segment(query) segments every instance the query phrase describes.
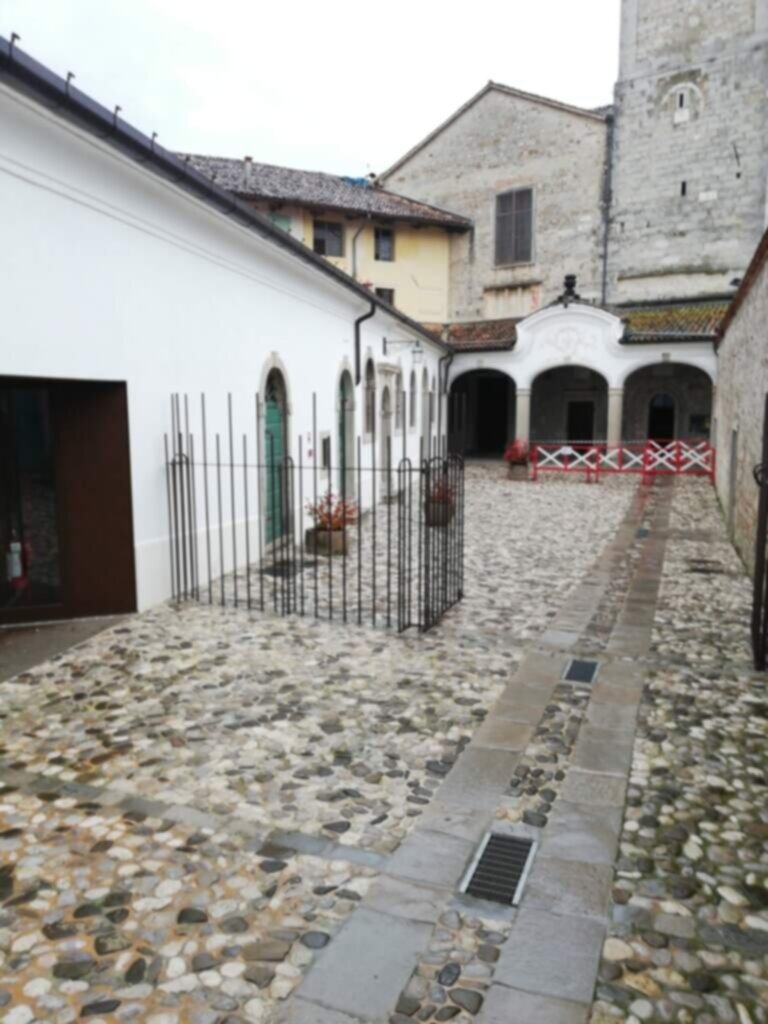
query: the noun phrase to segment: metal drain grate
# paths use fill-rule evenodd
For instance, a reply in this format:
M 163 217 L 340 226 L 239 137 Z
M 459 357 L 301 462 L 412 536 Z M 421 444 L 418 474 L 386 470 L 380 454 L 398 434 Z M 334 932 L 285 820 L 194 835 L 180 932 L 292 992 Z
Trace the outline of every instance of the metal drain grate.
M 507 905 L 517 905 L 522 894 L 523 887 L 529 871 L 536 845 L 533 840 L 494 833 L 489 833 L 479 847 L 478 852 L 468 870 L 460 890 L 470 896 Z
M 597 675 L 598 667 L 598 661 L 579 659 L 572 659 L 567 666 L 564 676 L 564 680 L 570 682 L 590 684 L 594 682 Z

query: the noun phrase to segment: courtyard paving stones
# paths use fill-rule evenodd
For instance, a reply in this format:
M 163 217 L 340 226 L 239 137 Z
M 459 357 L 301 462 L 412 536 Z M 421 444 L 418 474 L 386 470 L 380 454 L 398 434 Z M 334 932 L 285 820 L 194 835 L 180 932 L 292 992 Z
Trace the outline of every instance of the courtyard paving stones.
M 469 472 L 468 596 L 430 636 L 401 636 L 308 620 L 281 620 L 213 607 L 160 608 L 131 620 L 1 686 L 0 772 L 21 790 L 3 793 L 3 839 L 15 869 L 2 871 L 2 1019 L 71 1021 L 79 1012 L 94 1020 L 145 1019 L 155 1024 L 266 1019 L 297 985 L 312 958 L 331 958 L 340 922 L 381 914 L 363 893 L 382 858 L 396 850 L 425 811 L 445 829 L 456 828 L 462 863 L 490 809 L 450 814 L 453 766 L 467 757 L 463 793 L 472 774 L 467 744 L 506 685 L 523 644 L 541 632 L 615 529 L 633 497 L 631 488 L 590 489 L 577 496 L 568 484 L 522 488 L 483 468 Z M 434 927 L 441 889 L 421 899 L 427 922 L 396 921 L 407 899 L 392 900 L 385 919 L 412 937 L 413 946 L 393 978 L 393 1004 Z M 493 785 L 507 785 L 520 753 L 490 747 L 471 756 L 496 766 Z M 343 1018 L 345 1013 L 298 996 L 287 1007 L 315 1006 L 316 1020 Z M 80 977 L 59 977 L 55 970 L 62 949 L 79 966 L 62 968 Z M 109 894 L 126 889 L 129 902 L 106 910 Z M 535 722 L 523 722 L 512 746 L 523 745 Z M 35 998 L 63 999 L 41 1016 Z M 30 890 L 13 909 L 20 879 Z M 453 1003 L 462 1018 L 478 1009 L 472 1006 Z M 419 884 L 389 876 L 385 885 Z M 224 905 L 215 919 L 208 902 Z M 574 532 L 584 543 L 573 551 Z M 396 948 L 410 949 L 401 935 Z
M 646 1021 L 695 1024 L 764 1024 L 768 1019 L 768 696 L 764 677 L 752 673 L 747 639 L 752 589 L 726 537 L 713 490 L 700 481 L 680 481 L 676 488 L 651 650 L 652 665 L 640 713 L 614 887 L 611 932 L 605 946 L 592 1024 Z

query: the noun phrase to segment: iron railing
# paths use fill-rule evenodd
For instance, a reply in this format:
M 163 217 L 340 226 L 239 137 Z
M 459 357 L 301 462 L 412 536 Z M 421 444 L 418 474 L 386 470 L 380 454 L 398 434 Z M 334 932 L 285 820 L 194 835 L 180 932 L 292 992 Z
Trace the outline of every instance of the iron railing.
M 342 409 L 336 439 L 317 433 L 317 401 L 314 397 L 312 436 L 295 438 L 295 455 L 281 454 L 288 442 L 265 430 L 262 399 L 256 394 L 251 429 L 236 436 L 231 395 L 222 432 L 209 431 L 205 395 L 200 398 L 199 431 L 191 428 L 189 399 L 176 395 L 172 398 L 172 429 L 165 439 L 165 451 L 172 596 L 175 603 L 191 600 L 279 614 L 309 616 L 332 621 L 424 631 L 433 628 L 464 595 L 464 462 L 434 437 L 418 444 L 424 458 L 393 457 L 393 448 L 405 437 L 354 436 L 354 444 L 342 444 L 341 438 L 349 438 Z M 309 509 L 329 497 L 332 507 L 352 509 L 355 517 L 342 531 L 327 525 L 318 529 Z

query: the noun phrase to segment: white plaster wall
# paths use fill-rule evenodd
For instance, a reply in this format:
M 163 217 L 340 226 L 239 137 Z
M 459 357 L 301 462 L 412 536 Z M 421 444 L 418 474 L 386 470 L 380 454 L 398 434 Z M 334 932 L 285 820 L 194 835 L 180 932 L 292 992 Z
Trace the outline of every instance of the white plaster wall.
M 170 580 L 163 438 L 169 428 L 171 392 L 189 393 L 194 422 L 199 422 L 199 394 L 207 393 L 209 437 L 219 430 L 225 443 L 227 394 L 233 394 L 236 446 L 245 430 L 253 444 L 254 396 L 275 359 L 284 367 L 289 391 L 291 449 L 295 456 L 298 436 L 312 439 L 312 391 L 317 393 L 317 430 L 336 433 L 338 377 L 343 365 L 354 366 L 354 320 L 369 309 L 365 301 L 267 240 L 234 223 L 77 128 L 11 90 L 0 88 L 0 291 L 4 313 L 0 325 L 0 376 L 119 381 L 127 383 L 138 603 L 141 609 L 170 596 Z M 405 339 L 414 336 L 398 319 L 379 313 L 363 325 L 362 347 L 382 359 L 382 337 Z M 441 350 L 422 341 L 430 377 L 436 374 Z M 401 363 L 407 388 L 412 358 L 408 346 L 387 360 Z M 418 438 L 414 432 L 407 437 L 409 455 L 418 455 Z M 356 418 L 362 415 L 362 392 L 356 388 Z

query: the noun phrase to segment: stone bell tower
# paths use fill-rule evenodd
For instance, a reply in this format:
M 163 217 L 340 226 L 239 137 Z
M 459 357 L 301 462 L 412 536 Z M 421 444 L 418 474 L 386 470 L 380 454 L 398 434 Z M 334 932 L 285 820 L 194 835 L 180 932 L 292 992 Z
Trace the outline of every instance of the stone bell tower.
M 616 87 L 610 186 L 611 198 L 607 269 L 609 301 L 620 302 L 723 295 L 733 291 L 733 282 L 743 274 L 765 228 L 768 155 L 768 0 L 622 0 L 620 71 Z

